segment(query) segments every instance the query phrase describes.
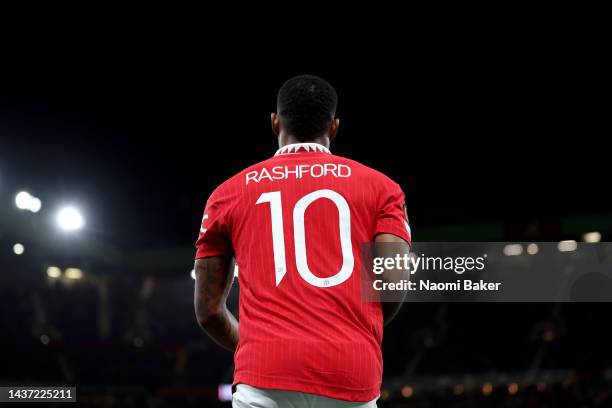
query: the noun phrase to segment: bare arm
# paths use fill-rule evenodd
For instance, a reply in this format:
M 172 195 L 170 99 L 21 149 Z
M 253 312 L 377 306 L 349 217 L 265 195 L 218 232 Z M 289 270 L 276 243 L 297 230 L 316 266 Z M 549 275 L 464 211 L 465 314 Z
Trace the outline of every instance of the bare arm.
M 404 244 L 406 245 L 393 245 L 387 248 L 382 245 L 377 245 L 377 252 L 376 256 L 391 257 L 395 257 L 401 247 L 400 255 L 408 254 L 410 248 L 408 243 L 401 238 L 391 234 L 380 234 L 375 237 L 375 243 L 378 244 L 385 243 Z M 407 291 L 403 291 L 397 302 L 381 302 L 385 327 L 392 321 L 399 311 L 407 294 Z M 402 279 L 409 279 L 410 273 L 404 270 L 395 270 L 391 271 L 388 271 L 382 274 L 382 279 L 384 283 L 398 282 Z
M 195 292 L 194 296 L 195 310 L 198 323 L 211 339 L 223 347 L 231 351 L 235 351 L 238 341 L 238 323 L 236 319 L 227 308 L 226 302 L 233 280 L 233 267 L 230 257 L 215 256 L 196 260 L 195 265 Z

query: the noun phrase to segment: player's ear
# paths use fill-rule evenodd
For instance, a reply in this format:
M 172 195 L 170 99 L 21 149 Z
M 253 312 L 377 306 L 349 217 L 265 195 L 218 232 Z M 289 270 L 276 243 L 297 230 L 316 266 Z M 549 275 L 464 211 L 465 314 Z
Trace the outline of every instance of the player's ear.
M 280 135 L 280 121 L 278 116 L 277 113 L 271 113 L 271 126 L 274 133 L 278 136 Z
M 330 128 L 329 135 L 330 141 L 334 139 L 337 133 L 339 126 L 339 120 L 338 118 L 334 118 L 331 123 Z

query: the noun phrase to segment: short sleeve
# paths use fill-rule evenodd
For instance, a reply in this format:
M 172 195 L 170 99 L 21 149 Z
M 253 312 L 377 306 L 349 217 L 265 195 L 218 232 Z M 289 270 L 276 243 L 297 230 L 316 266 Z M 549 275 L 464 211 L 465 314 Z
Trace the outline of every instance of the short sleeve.
M 206 205 L 200 227 L 199 235 L 195 245 L 196 249 L 196 259 L 204 258 L 214 256 L 231 255 L 233 252 L 227 215 L 228 211 L 226 202 L 217 198 L 216 192 L 214 192 L 209 199 Z
M 381 205 L 377 217 L 374 236 L 385 233 L 394 235 L 399 237 L 411 244 L 411 231 L 405 201 L 405 197 L 399 185 L 393 182 L 389 182 L 384 185 L 384 190 L 382 193 Z

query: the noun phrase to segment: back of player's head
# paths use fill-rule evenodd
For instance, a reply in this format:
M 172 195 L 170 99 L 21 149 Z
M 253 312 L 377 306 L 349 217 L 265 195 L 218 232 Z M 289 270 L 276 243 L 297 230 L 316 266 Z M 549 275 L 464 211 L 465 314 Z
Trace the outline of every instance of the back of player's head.
M 277 98 L 277 112 L 280 117 L 283 128 L 301 141 L 308 141 L 324 133 L 329 127 L 335 115 L 337 104 L 337 95 L 335 90 L 325 79 L 312 75 L 299 75 L 286 81 L 280 89 Z

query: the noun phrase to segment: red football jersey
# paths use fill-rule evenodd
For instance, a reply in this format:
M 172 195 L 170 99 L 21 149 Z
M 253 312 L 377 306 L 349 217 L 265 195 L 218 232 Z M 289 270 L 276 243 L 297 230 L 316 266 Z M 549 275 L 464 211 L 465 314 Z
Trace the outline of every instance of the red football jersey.
M 410 231 L 405 213 L 404 195 L 399 186 L 381 173 L 352 160 L 333 155 L 323 146 L 311 142 L 284 146 L 272 158 L 247 168 L 218 187 L 207 202 L 198 240 L 196 259 L 234 253 L 239 269 L 240 300 L 239 305 L 239 343 L 235 355 L 234 384 L 242 383 L 256 387 L 304 392 L 349 401 L 369 401 L 379 396 L 382 374 L 381 348 L 383 324 L 381 304 L 362 301 L 360 271 L 361 244 L 371 242 L 378 233 L 390 233 L 410 242 Z

